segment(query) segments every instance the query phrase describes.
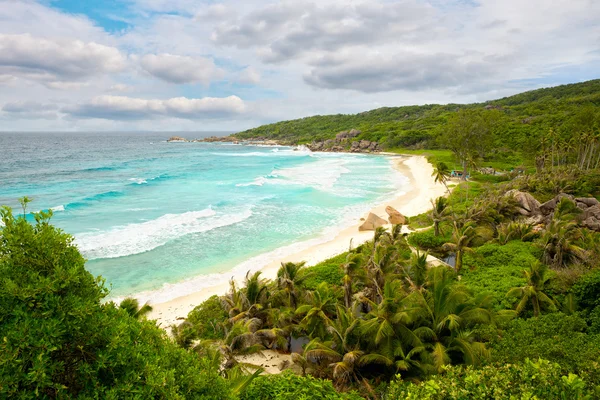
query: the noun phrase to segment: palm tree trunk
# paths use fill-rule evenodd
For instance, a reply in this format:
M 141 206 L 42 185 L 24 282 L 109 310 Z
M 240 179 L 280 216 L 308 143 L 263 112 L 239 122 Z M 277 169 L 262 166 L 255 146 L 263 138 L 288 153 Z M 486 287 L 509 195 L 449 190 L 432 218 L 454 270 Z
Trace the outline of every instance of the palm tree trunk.
M 439 236 L 440 235 L 439 226 L 439 221 L 434 221 L 434 234 L 435 236 Z
M 540 309 L 539 300 L 536 294 L 532 297 L 532 301 L 534 314 L 535 317 L 538 317 L 540 313 Z
M 462 267 L 462 263 L 463 251 L 461 250 L 457 250 L 455 254 L 456 259 L 455 260 L 455 270 L 457 274 L 459 273 Z

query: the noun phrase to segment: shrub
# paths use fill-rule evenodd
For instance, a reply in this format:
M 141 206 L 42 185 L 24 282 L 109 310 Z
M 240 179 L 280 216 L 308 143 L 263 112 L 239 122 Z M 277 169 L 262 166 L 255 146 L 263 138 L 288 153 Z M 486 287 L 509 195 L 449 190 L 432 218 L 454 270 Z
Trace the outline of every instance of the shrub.
M 429 229 L 413 233 L 408 236 L 408 242 L 412 245 L 420 248 L 426 250 L 439 249 L 442 245 L 446 243 L 450 240 L 450 236 L 435 236 L 433 229 Z
M 188 313 L 187 320 L 193 327 L 196 334 L 196 338 L 207 339 L 222 339 L 224 336 L 224 331 L 221 326 L 222 322 L 228 319 L 228 314 L 223 307 L 220 299 L 217 295 L 213 295 Z
M 575 296 L 578 305 L 583 308 L 589 308 L 591 309 L 600 306 L 600 270 L 596 270 L 580 277 L 572 287 L 572 292 Z
M 330 380 L 326 380 L 318 379 L 311 376 L 299 376 L 289 371 L 285 371 L 277 375 L 262 375 L 253 380 L 251 384 L 240 398 L 240 400 L 314 400 L 322 399 L 333 400 L 360 400 L 363 398 L 355 393 L 337 393 Z
M 84 267 L 84 259 L 73 244 L 73 238 L 49 224 L 50 213 L 35 214 L 36 224 L 31 226 L 24 218 L 14 218 L 8 207 L 0 211 L 4 225 L 0 230 L 0 339 L 0 398 L 100 398 L 104 399 L 139 398 L 172 398 L 231 399 L 229 388 L 215 368 L 205 368 L 202 359 L 177 347 L 153 322 L 132 318 L 125 310 L 116 308 L 114 302 L 100 303 L 107 293 L 101 278 L 94 278 Z
M 552 313 L 535 318 L 514 320 L 510 322 L 504 331 L 501 338 L 490 341 L 492 360 L 502 363 L 517 363 L 529 358 L 541 357 L 550 361 L 560 363 L 564 374 L 575 372 L 583 378 L 596 384 L 600 384 L 600 335 L 587 334 L 588 326 L 580 315 L 566 315 L 562 313 Z
M 453 366 L 446 367 L 444 373 L 433 377 L 427 380 L 416 384 L 399 380 L 392 382 L 384 399 L 480 399 L 579 399 L 590 398 L 597 392 L 594 387 L 584 382 L 581 378 L 574 374 L 562 375 L 560 365 L 541 359 L 534 361 L 527 360 L 517 364 L 489 365 L 477 369 L 473 367 Z
M 477 248 L 473 254 L 466 254 L 461 282 L 475 293 L 490 292 L 493 296 L 495 309 L 502 309 L 511 308 L 515 300 L 506 297 L 507 292 L 512 288 L 524 285 L 526 281 L 523 275 L 523 270 L 527 269 L 531 262 L 537 260 L 537 250 L 532 243 L 513 241 L 505 245 L 493 244 L 487 244 Z
M 310 274 L 304 282 L 303 287 L 309 290 L 315 290 L 320 283 L 325 282 L 331 285 L 340 286 L 344 275 L 341 265 L 346 261 L 346 257 L 348 253 L 343 253 L 321 262 L 311 267 L 306 268 L 304 271 L 305 274 Z

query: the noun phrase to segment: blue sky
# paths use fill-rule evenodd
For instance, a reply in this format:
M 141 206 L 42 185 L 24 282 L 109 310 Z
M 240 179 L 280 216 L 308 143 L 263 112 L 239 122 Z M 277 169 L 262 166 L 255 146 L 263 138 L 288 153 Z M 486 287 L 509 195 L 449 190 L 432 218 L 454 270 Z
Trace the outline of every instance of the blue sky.
M 53 0 L 0 0 L 0 130 L 199 130 L 238 130 L 273 121 L 329 113 L 353 113 L 379 107 L 414 104 L 485 101 L 530 89 L 597 78 L 600 62 L 600 2 L 585 0 L 527 0 L 459 0 L 455 1 L 425 0 L 306 0 L 284 1 L 111 0 L 97 1 Z

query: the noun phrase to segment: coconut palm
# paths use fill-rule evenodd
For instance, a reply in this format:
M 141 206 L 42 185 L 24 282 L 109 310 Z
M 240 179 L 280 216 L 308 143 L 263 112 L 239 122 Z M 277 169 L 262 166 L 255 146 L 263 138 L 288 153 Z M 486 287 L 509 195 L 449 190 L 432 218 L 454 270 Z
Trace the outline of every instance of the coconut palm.
M 297 300 L 299 295 L 298 288 L 311 274 L 303 271 L 305 264 L 304 262 L 297 263 L 289 262 L 285 263 L 281 263 L 281 266 L 277 274 L 277 287 L 285 293 L 288 300 L 288 304 L 291 308 L 295 309 L 297 305 Z
M 513 240 L 527 241 L 531 241 L 537 234 L 533 231 L 533 227 L 531 224 L 518 222 L 507 222 L 499 225 L 497 231 L 497 236 L 494 241 L 500 244 L 504 245 Z
M 568 221 L 564 221 L 560 219 L 553 219 L 543 233 L 537 245 L 542 248 L 542 261 L 554 268 L 562 268 L 574 263 L 580 262 L 586 259 L 586 251 L 581 247 L 577 243 L 583 238 L 582 231 L 575 222 Z
M 432 177 L 434 177 L 434 181 L 437 183 L 438 182 L 443 184 L 448 192 L 450 191 L 446 183 L 450 177 L 451 172 L 448 166 L 443 162 L 437 162 L 434 166 Z
M 353 252 L 349 252 L 346 257 L 345 262 L 341 266 L 344 272 L 344 276 L 342 280 L 343 284 L 344 296 L 344 303 L 347 308 L 351 306 L 353 293 L 353 284 L 357 277 L 363 277 L 364 273 L 364 269 L 362 267 L 362 259 L 360 254 Z
M 138 300 L 134 298 L 128 297 L 121 301 L 119 308 L 123 309 L 132 317 L 137 319 L 141 319 L 146 317 L 153 309 L 147 302 L 140 307 Z
M 451 363 L 463 363 L 473 365 L 478 363 L 488 355 L 485 345 L 475 340 L 471 328 L 480 323 L 488 324 L 493 323 L 494 317 L 491 311 L 491 298 L 487 294 L 473 298 L 464 286 L 456 284 L 453 271 L 445 267 L 441 266 L 429 269 L 426 290 L 413 292 L 408 299 L 414 306 L 413 316 L 416 320 L 417 327 L 413 330 L 413 334 L 420 338 L 428 350 L 430 359 L 436 371 L 440 371 L 443 365 Z
M 405 278 L 409 284 L 410 290 L 421 290 L 425 283 L 427 274 L 427 270 L 428 262 L 427 263 L 428 252 L 420 253 L 418 249 L 416 252 L 411 254 L 411 258 L 410 262 L 405 270 Z
M 464 222 L 456 219 L 453 223 L 453 231 L 451 240 L 452 241 L 443 245 L 444 250 L 454 253 L 455 257 L 455 270 L 457 274 L 461 271 L 463 263 L 463 255 L 469 252 L 473 252 L 472 248 L 470 247 L 475 240 L 479 235 L 475 225 L 472 221 Z
M 303 305 L 297 308 L 296 315 L 303 317 L 300 323 L 302 325 L 309 336 L 324 338 L 327 334 L 326 328 L 331 322 L 331 318 L 335 313 L 337 300 L 334 294 L 326 282 L 322 282 L 316 289 L 309 294 L 309 300 L 308 304 Z
M 448 206 L 448 198 L 441 196 L 437 198 L 436 197 L 435 201 L 431 200 L 432 206 L 431 217 L 433 221 L 434 225 L 434 232 L 435 236 L 440 236 L 440 223 L 444 221 L 449 219 L 450 215 L 450 209 Z
M 534 316 L 539 316 L 542 307 L 545 305 L 552 310 L 557 310 L 554 301 L 547 296 L 543 291 L 545 285 L 549 279 L 547 275 L 548 267 L 544 264 L 536 261 L 531 263 L 529 270 L 524 270 L 523 273 L 527 281 L 525 286 L 520 287 L 516 287 L 509 290 L 506 297 L 519 297 L 520 300 L 516 307 L 517 313 L 521 313 L 530 302 L 532 304 Z

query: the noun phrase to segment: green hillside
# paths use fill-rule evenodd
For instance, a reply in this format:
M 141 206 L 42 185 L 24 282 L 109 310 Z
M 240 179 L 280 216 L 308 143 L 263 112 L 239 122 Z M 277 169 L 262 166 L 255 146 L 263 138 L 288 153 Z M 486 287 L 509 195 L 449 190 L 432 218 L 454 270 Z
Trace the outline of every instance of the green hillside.
M 552 128 L 567 139 L 573 126 L 573 121 L 584 107 L 600 105 L 600 79 L 585 82 L 535 90 L 484 103 L 410 106 L 396 107 L 386 107 L 351 115 L 339 114 L 335 115 L 315 116 L 264 125 L 235 134 L 236 137 L 245 139 L 256 138 L 274 139 L 287 144 L 298 144 L 335 138 L 337 132 L 356 128 L 362 132 L 355 140 L 363 140 L 378 141 L 385 149 L 404 148 L 421 148 L 434 149 L 447 147 L 440 138 L 447 128 L 448 120 L 459 110 L 467 109 L 485 118 L 493 114 L 498 121 L 493 138 L 500 149 L 518 151 L 534 147 L 541 135 Z M 528 158 L 532 158 L 534 154 L 523 154 Z

